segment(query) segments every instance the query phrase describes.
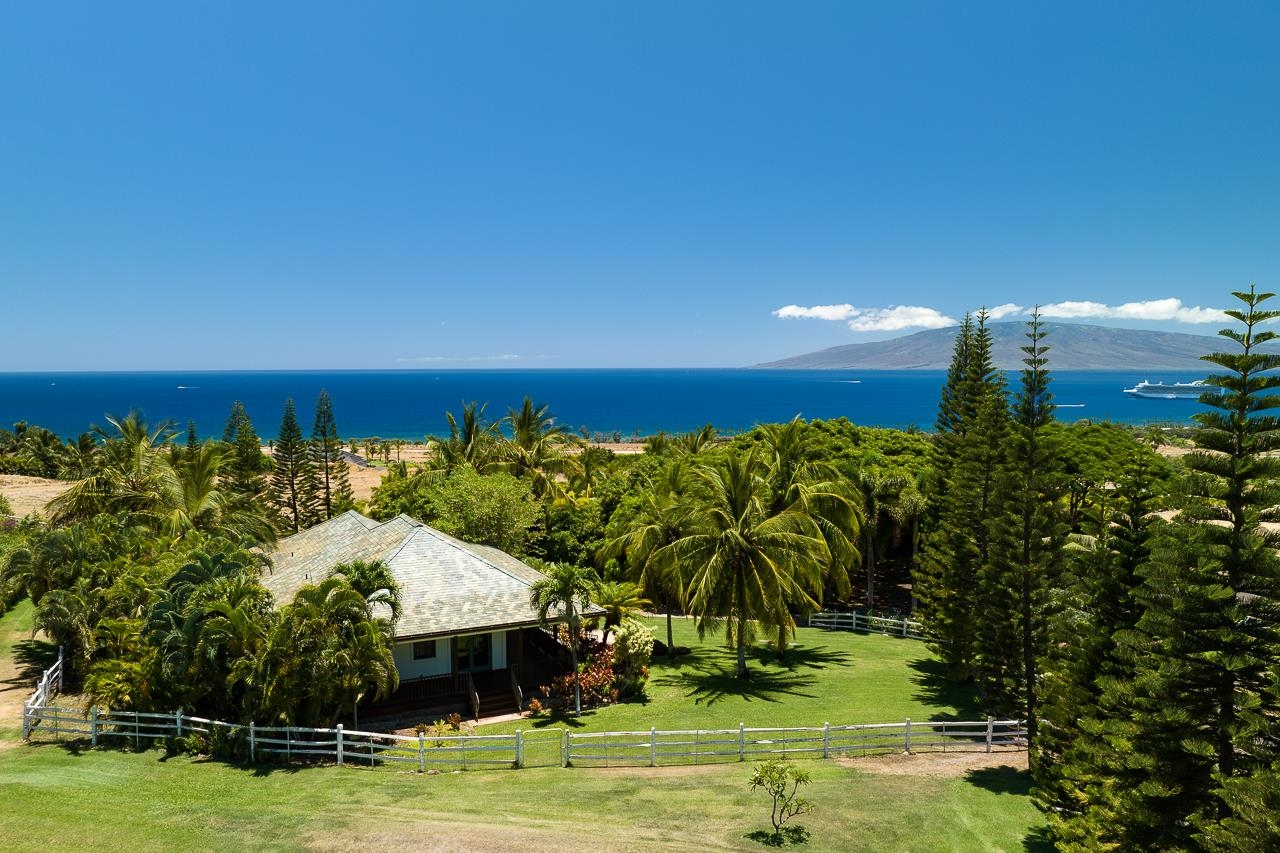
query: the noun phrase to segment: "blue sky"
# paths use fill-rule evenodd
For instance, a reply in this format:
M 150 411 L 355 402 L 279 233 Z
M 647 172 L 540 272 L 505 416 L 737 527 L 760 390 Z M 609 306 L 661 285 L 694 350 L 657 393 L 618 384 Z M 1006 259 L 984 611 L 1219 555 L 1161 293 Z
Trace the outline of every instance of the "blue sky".
M 593 3 L 12 4 L 0 29 L 0 294 L 7 319 L 0 340 L 0 370 L 633 366 L 734 366 L 936 326 L 979 306 L 1045 306 L 1085 321 L 1211 334 L 1231 289 L 1280 289 L 1280 55 L 1273 49 L 1280 13 L 1274 4 L 689 3 Z

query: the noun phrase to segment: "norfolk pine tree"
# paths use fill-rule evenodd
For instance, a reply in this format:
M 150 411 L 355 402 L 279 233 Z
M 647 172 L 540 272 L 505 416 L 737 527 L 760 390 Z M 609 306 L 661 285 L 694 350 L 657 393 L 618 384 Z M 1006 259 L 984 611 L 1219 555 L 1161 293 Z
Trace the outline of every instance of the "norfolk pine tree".
M 270 468 L 270 460 L 261 451 L 261 441 L 241 401 L 234 401 L 222 441 L 229 446 L 229 455 L 224 465 L 224 490 L 236 499 L 256 504 L 262 500 L 267 489 L 266 473 Z
M 293 399 L 286 399 L 279 437 L 274 446 L 273 460 L 274 466 L 270 490 L 271 505 L 276 512 L 282 531 L 297 532 L 321 520 L 316 472 L 311 460 L 308 443 L 304 439 L 297 421 Z
M 1033 771 L 1037 763 L 1038 691 L 1037 664 L 1048 646 L 1045 622 L 1052 594 L 1060 582 L 1063 549 L 1068 531 L 1060 491 L 1061 458 L 1052 430 L 1053 407 L 1043 330 L 1036 310 L 1028 324 L 1028 345 L 1021 347 L 1026 356 L 1006 444 L 1007 452 L 998 477 L 988 525 L 990 538 L 989 556 L 979 575 L 976 663 L 978 681 L 990 709 L 996 713 L 1025 713 Z
M 315 421 L 310 446 L 310 455 L 316 475 L 321 519 L 328 519 L 353 507 L 354 502 L 342 449 L 342 442 L 338 434 L 333 413 L 332 402 L 327 389 L 322 389 L 316 405 Z
M 916 573 L 916 593 L 920 602 L 920 615 L 931 638 L 931 645 L 946 665 L 950 678 L 964 681 L 972 677 L 975 625 L 974 620 L 979 568 L 987 559 L 989 538 L 986 521 L 1008 418 L 1001 374 L 992 366 L 990 337 L 985 310 L 980 312 L 976 324 L 966 315 L 961 327 L 940 405 L 933 461 L 938 482 L 926 532 L 921 561 Z
M 1127 727 L 1124 708 L 1110 705 L 1103 693 L 1132 681 L 1135 666 L 1131 658 L 1118 653 L 1117 636 L 1134 628 L 1142 612 L 1136 593 L 1151 551 L 1151 542 L 1166 523 L 1156 513 L 1164 506 L 1152 460 L 1136 454 L 1114 486 L 1086 508 L 1085 543 L 1069 552 L 1061 606 L 1050 619 L 1048 649 L 1042 667 L 1040 755 L 1034 793 L 1038 806 L 1046 813 L 1058 850 L 1092 850 L 1118 841 L 1115 808 L 1117 782 L 1127 788 L 1140 782 L 1126 766 L 1122 745 Z
M 1280 356 L 1257 350 L 1277 335 L 1257 328 L 1280 314 L 1257 307 L 1274 295 L 1253 290 L 1233 294 L 1245 307 L 1225 313 L 1242 324 L 1244 330 L 1225 329 L 1218 333 L 1239 345 L 1239 352 L 1207 355 L 1203 358 L 1225 370 L 1206 379 L 1213 389 L 1200 399 L 1213 410 L 1197 413 L 1196 451 L 1183 458 L 1188 473 L 1183 510 L 1156 547 L 1137 595 L 1144 610 L 1135 629 L 1120 638 L 1137 669 L 1132 684 L 1114 684 L 1113 703 L 1130 706 L 1131 733 L 1125 744 L 1143 782 L 1124 791 L 1118 822 L 1127 831 L 1122 842 L 1154 849 L 1232 849 L 1230 827 L 1238 822 L 1265 836 L 1267 829 L 1256 805 L 1272 798 L 1280 698 L 1275 674 L 1280 660 L 1277 595 L 1280 590 L 1279 536 L 1261 525 L 1278 518 L 1280 465 L 1280 421 L 1270 412 L 1280 406 L 1280 377 L 1271 372 L 1280 366 Z

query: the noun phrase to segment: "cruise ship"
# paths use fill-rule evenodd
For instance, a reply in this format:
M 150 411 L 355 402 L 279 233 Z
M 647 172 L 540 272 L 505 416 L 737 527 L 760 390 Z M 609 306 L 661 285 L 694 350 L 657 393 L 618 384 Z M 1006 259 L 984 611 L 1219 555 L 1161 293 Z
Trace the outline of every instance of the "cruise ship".
M 1135 397 L 1173 399 L 1197 399 L 1206 391 L 1211 390 L 1211 386 L 1207 385 L 1203 380 L 1197 380 L 1192 382 L 1167 384 L 1162 382 L 1152 383 L 1145 381 L 1139 383 L 1132 388 L 1124 389 L 1124 393 Z

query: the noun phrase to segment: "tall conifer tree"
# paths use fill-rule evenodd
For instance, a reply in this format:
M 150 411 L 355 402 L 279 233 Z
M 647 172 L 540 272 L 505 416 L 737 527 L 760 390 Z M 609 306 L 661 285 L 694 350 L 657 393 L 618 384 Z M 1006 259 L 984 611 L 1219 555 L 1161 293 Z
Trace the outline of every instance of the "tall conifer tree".
M 330 396 L 326 389 L 322 389 L 316 405 L 315 419 L 310 446 L 311 457 L 317 480 L 320 511 L 326 519 L 352 508 L 354 502 L 342 448 L 342 443 L 337 430 Z
M 915 586 L 921 615 L 934 646 L 952 678 L 963 680 L 972 676 L 975 603 L 979 567 L 987 560 L 989 535 L 985 524 L 1008 416 L 1001 375 L 992 365 L 990 335 L 983 310 L 975 324 L 970 316 L 964 317 L 940 404 L 933 466 L 937 483 Z
M 979 572 L 976 664 L 978 680 L 991 710 L 1000 713 L 1025 713 L 1034 764 L 1038 723 L 1037 664 L 1047 646 L 1046 620 L 1051 594 L 1060 582 L 1062 556 L 1068 530 L 1060 497 L 1062 465 L 1058 444 L 1052 431 L 1054 413 L 1043 330 L 1037 310 L 1029 321 L 1020 387 L 1016 396 L 1004 463 L 999 473 L 988 523 L 990 542 L 988 559 Z
M 298 424 L 293 399 L 286 399 L 279 437 L 274 446 L 273 460 L 274 470 L 271 482 L 271 503 L 276 512 L 282 531 L 296 532 L 321 520 L 316 472 L 307 443 Z
M 262 499 L 267 487 L 266 473 L 270 467 L 269 459 L 262 453 L 260 439 L 241 401 L 234 401 L 224 434 L 223 440 L 229 447 L 229 454 L 223 467 L 224 489 L 227 494 L 256 503 Z
M 1044 722 L 1037 746 L 1042 759 L 1038 764 L 1035 794 L 1038 805 L 1045 811 L 1059 850 L 1095 850 L 1120 841 L 1115 792 L 1121 775 L 1126 787 L 1141 783 L 1124 769 L 1125 755 L 1115 747 L 1126 731 L 1125 708 L 1112 706 L 1104 691 L 1133 682 L 1135 666 L 1131 656 L 1119 654 L 1116 638 L 1135 627 L 1142 612 L 1136 595 L 1154 538 L 1165 523 L 1156 513 L 1166 502 L 1157 490 L 1157 472 L 1150 458 L 1135 455 L 1113 489 L 1102 490 L 1100 499 L 1088 506 L 1084 528 L 1087 542 L 1069 553 L 1061 606 L 1049 621 L 1049 642 L 1043 665 L 1041 718 Z
M 1259 308 L 1273 293 L 1235 292 L 1245 308 L 1225 312 L 1244 326 L 1219 332 L 1240 346 L 1237 353 L 1214 353 L 1203 358 L 1225 370 L 1206 379 L 1213 389 L 1200 399 L 1212 409 L 1195 415 L 1197 450 L 1182 459 L 1188 471 L 1183 509 L 1154 549 L 1137 597 L 1144 610 L 1135 629 L 1119 637 L 1137 670 L 1131 684 L 1113 684 L 1111 703 L 1128 709 L 1128 729 L 1115 746 L 1129 755 L 1130 776 L 1141 784 L 1121 785 L 1117 824 L 1125 828 L 1122 843 L 1154 849 L 1195 849 L 1232 837 L 1227 828 L 1240 821 L 1265 834 L 1265 823 L 1248 817 L 1267 796 L 1268 776 L 1275 768 L 1280 702 L 1276 673 L 1280 663 L 1280 560 L 1276 552 L 1280 538 L 1261 524 L 1276 519 L 1280 493 L 1280 419 L 1268 412 L 1280 407 L 1279 380 L 1280 356 L 1258 350 L 1278 335 L 1257 328 L 1280 314 Z

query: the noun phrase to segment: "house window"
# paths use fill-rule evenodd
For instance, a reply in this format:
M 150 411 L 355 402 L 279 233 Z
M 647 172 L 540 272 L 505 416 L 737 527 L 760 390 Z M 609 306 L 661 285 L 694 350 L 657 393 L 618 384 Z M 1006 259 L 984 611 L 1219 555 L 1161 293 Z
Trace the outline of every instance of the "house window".
M 414 641 L 412 648 L 413 660 L 418 660 L 431 659 L 436 657 L 436 640 Z
M 491 634 L 485 634 L 465 636 L 456 638 L 456 672 L 487 671 L 491 669 Z

